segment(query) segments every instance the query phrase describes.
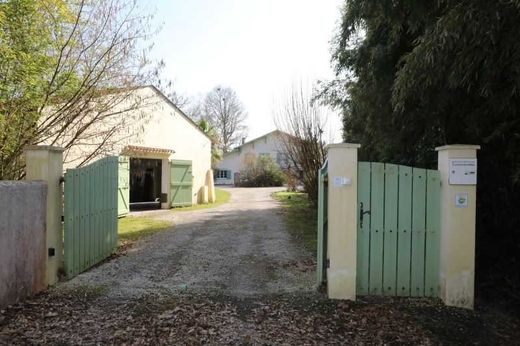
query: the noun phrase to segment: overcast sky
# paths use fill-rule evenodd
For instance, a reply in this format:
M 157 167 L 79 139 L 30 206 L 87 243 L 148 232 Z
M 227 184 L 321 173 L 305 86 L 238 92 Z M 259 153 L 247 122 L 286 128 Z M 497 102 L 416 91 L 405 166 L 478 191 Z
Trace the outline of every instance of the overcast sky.
M 236 90 L 248 113 L 249 139 L 257 137 L 275 128 L 273 118 L 274 105 L 291 86 L 299 81 L 312 81 L 316 79 L 329 79 L 333 76 L 330 64 L 330 41 L 339 20 L 341 0 L 156 0 L 155 5 L 156 15 L 155 20 L 164 26 L 157 39 L 153 54 L 156 59 L 163 59 L 167 65 L 163 76 L 174 81 L 177 92 L 192 97 L 203 95 L 217 85 L 228 86 Z M 329 127 L 335 128 L 336 140 L 340 140 L 340 122 L 337 115 L 332 115 Z

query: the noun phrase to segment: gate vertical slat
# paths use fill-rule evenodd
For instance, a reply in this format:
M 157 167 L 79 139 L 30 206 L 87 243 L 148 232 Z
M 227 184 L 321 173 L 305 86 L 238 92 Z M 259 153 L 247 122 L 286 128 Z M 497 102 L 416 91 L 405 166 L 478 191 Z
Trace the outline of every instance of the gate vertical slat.
M 371 294 L 383 294 L 383 289 L 382 283 L 383 279 L 383 262 L 384 240 L 383 232 L 384 228 L 384 163 L 372 163 L 370 207 L 371 220 L 370 225 L 370 270 L 369 285 Z
M 90 173 L 92 181 L 91 198 L 92 205 L 91 207 L 92 231 L 92 244 L 91 251 L 92 257 L 96 263 L 97 261 L 97 244 L 98 240 L 97 236 L 98 224 L 98 210 L 99 206 L 98 202 L 99 196 L 98 187 L 99 183 L 97 177 L 97 172 L 98 162 L 91 164 L 91 171 Z
M 324 279 L 323 271 L 324 273 L 323 244 L 324 241 L 323 236 L 323 217 L 324 211 L 323 198 L 324 200 L 323 192 L 324 186 L 322 169 L 320 169 L 318 175 L 319 180 L 318 185 L 318 203 L 317 228 L 318 226 L 317 233 L 317 284 L 320 285 L 323 283 Z
M 84 195 L 84 170 L 79 170 L 79 187 L 78 200 L 79 208 L 81 212 L 80 216 L 79 231 L 81 241 L 79 243 L 80 252 L 79 263 L 79 267 L 81 268 L 85 266 L 86 259 L 85 248 L 86 235 L 85 228 L 85 202 L 83 197 Z
M 103 196 L 101 190 L 105 189 L 103 175 L 103 165 L 101 161 L 96 169 L 97 173 L 98 189 L 97 187 L 99 197 L 98 200 L 98 228 L 94 231 L 96 231 L 97 242 L 96 257 L 96 261 L 100 261 L 102 257 L 102 234 L 104 225 L 103 220 L 104 222 L 104 215 L 103 210 L 104 206 L 103 201 Z
M 398 166 L 391 164 L 385 164 L 385 191 L 384 195 L 385 200 L 384 207 L 384 249 L 383 272 L 383 295 L 396 295 L 397 259 L 397 234 L 398 204 L 394 201 L 398 201 Z
M 70 277 L 72 274 L 72 270 L 71 265 L 73 262 L 73 232 L 67 231 L 67 225 L 73 225 L 74 217 L 74 209 L 70 203 L 64 203 L 64 222 L 65 226 L 64 237 L 64 251 L 65 271 L 67 276 Z M 71 170 L 67 170 L 65 177 L 66 183 L 64 187 L 64 195 L 65 201 L 73 201 L 74 174 Z
M 410 266 L 411 246 L 412 214 L 411 210 L 412 190 L 412 167 L 400 166 L 399 169 L 399 185 L 398 208 L 398 231 L 397 254 L 397 296 L 410 296 Z
M 91 231 L 94 229 L 93 224 L 94 224 L 93 215 L 93 211 L 94 203 L 93 199 L 94 197 L 93 192 L 95 185 L 93 178 L 93 168 L 88 166 L 87 182 L 87 186 L 88 186 L 87 190 L 88 206 L 89 206 L 88 211 L 88 229 L 90 230 L 89 235 L 89 245 L 88 249 L 89 253 L 90 265 L 92 265 L 95 263 L 92 254 L 94 253 L 95 233 Z
M 111 253 L 117 246 L 117 241 L 118 219 L 118 196 L 117 194 L 119 182 L 118 177 L 119 171 L 119 161 L 117 157 L 113 157 L 112 159 L 111 167 L 115 166 L 118 167 L 118 170 L 111 169 L 110 171 L 112 174 L 112 184 L 111 191 L 116 191 L 116 193 L 111 195 L 111 206 L 112 206 L 110 219 L 111 225 L 111 238 L 112 240 L 110 248 Z
M 86 170 L 82 170 L 81 175 L 81 188 L 80 186 L 81 195 L 80 202 L 82 210 L 82 218 L 81 223 L 83 243 L 81 244 L 82 250 L 82 263 L 81 267 L 88 267 L 88 245 L 87 247 L 88 242 L 88 238 L 89 234 L 87 226 L 87 221 L 88 215 L 87 210 L 88 206 L 88 202 L 85 197 L 88 191 L 86 181 L 87 176 L 86 174 Z
M 89 180 L 89 168 L 87 167 L 85 171 L 84 180 L 84 191 L 83 191 L 85 203 L 85 214 L 84 218 L 85 230 L 85 240 L 86 266 L 89 267 L 91 266 L 90 249 L 91 242 L 90 221 L 90 208 L 89 191 L 90 187 Z
M 369 272 L 370 238 L 370 214 L 365 214 L 363 217 L 363 223 L 358 221 L 357 248 L 357 271 L 356 288 L 359 295 L 364 295 L 369 293 Z M 370 185 L 371 167 L 369 162 L 358 162 L 358 215 L 360 212 L 360 203 L 363 203 L 364 210 L 368 210 L 370 207 Z
M 79 200 L 81 181 L 80 174 L 77 170 L 75 173 L 76 183 L 74 187 L 74 207 L 77 211 L 75 214 L 75 220 L 73 229 L 74 235 L 74 266 L 74 272 L 78 272 L 80 267 L 80 258 L 81 252 L 80 247 L 82 239 L 81 238 L 81 232 L 80 234 L 81 228 L 81 208 Z
M 426 248 L 425 289 L 425 295 L 431 297 L 436 297 L 438 294 L 438 285 L 440 250 L 440 180 L 440 172 L 431 170 L 427 172 L 427 197 L 426 201 L 427 205 L 426 226 Z
M 325 265 L 326 261 L 326 242 L 327 240 L 325 232 L 325 219 L 327 211 L 326 206 L 326 179 L 327 163 L 325 163 L 323 167 L 319 170 L 318 175 L 319 179 L 318 188 L 318 197 L 317 234 L 317 284 L 320 285 L 325 281 L 325 275 L 326 269 Z
M 103 242 L 102 243 L 102 252 L 101 256 L 104 257 L 108 256 L 109 254 L 107 251 L 108 243 L 110 235 L 107 231 L 109 228 L 108 221 L 109 213 L 108 196 L 103 195 L 103 217 L 102 238 Z M 108 174 L 108 166 L 106 161 L 102 164 L 103 180 L 103 184 L 105 189 L 109 189 L 110 178 Z
M 411 296 L 419 297 L 424 295 L 425 252 L 426 204 L 426 169 L 413 168 L 413 172 L 412 227 L 412 253 L 411 264 L 412 268 L 411 273 Z

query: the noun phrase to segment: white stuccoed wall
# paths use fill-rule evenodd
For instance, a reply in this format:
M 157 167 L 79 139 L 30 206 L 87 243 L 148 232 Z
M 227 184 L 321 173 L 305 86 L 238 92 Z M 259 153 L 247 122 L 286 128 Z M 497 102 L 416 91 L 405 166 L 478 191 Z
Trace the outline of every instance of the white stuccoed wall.
M 216 165 L 218 169 L 231 171 L 231 175 L 230 179 L 215 179 L 215 184 L 234 184 L 234 173 L 238 172 L 242 169 L 244 160 L 248 154 L 258 156 L 264 153 L 269 154 L 272 159 L 276 162 L 277 160 L 277 154 L 283 150 L 283 143 L 279 136 L 281 135 L 278 131 L 274 131 L 263 136 L 246 143 L 229 153 L 225 154 L 222 160 Z
M 94 156 L 89 160 L 91 162 L 108 155 L 120 155 L 127 145 L 173 150 L 174 154 L 168 156 L 148 154 L 137 157 L 163 159 L 162 192 L 170 194 L 170 168 L 168 160 L 172 159 L 181 160 L 191 160 L 193 167 L 193 204 L 197 203 L 199 193 L 206 183 L 206 172 L 211 169 L 211 140 L 189 120 L 174 106 L 153 87 L 144 87 L 135 90 L 135 97 L 144 100 L 139 110 L 123 113 L 88 129 L 93 134 L 91 143 L 83 140 L 84 145 L 77 145 L 66 151 L 64 168 L 72 168 L 78 165 L 88 151 L 95 147 L 96 139 L 95 134 L 111 129 L 114 124 L 124 122 L 125 126 L 113 136 L 111 142 L 102 153 Z M 120 109 L 128 109 L 128 104 L 121 104 Z M 169 207 L 166 202 L 163 207 Z

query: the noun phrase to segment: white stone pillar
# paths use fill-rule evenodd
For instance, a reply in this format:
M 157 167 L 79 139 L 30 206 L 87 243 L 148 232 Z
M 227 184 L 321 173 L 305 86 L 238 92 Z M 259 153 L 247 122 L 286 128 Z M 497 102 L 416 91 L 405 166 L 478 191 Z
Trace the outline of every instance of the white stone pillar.
M 62 224 L 63 206 L 63 200 L 61 178 L 63 175 L 63 149 L 58 147 L 46 146 L 29 146 L 24 149 L 26 162 L 26 180 L 39 180 L 47 182 L 46 227 L 46 285 L 54 285 L 58 280 L 58 270 L 63 267 L 63 228 Z
M 480 146 L 474 145 L 449 145 L 436 148 L 438 152 L 438 166 L 441 176 L 441 236 L 439 281 L 440 289 L 440 296 L 446 305 L 472 309 L 474 305 L 475 248 L 476 189 L 476 153 Z
M 216 197 L 214 183 L 214 173 L 212 169 L 211 169 L 207 171 L 206 176 L 206 183 L 208 190 L 208 197 L 209 203 L 215 203 L 216 201 Z
M 342 143 L 327 146 L 328 174 L 328 230 L 327 245 L 329 265 L 327 272 L 327 288 L 329 298 L 356 300 L 357 224 L 358 220 L 357 213 L 357 187 L 358 161 L 357 156 L 359 144 Z

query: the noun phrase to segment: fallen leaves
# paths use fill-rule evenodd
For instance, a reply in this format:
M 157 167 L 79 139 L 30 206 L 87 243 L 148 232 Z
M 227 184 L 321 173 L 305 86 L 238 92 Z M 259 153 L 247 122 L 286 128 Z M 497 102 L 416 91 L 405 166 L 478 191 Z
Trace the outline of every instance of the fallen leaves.
M 19 304 L 0 311 L 0 344 L 114 344 L 135 345 L 158 344 L 292 344 L 305 345 L 328 344 L 437 344 L 458 341 L 457 336 L 473 337 L 484 343 L 490 343 L 518 339 L 510 335 L 497 340 L 496 335 L 483 324 L 475 313 L 447 308 L 435 301 L 405 299 L 399 300 L 393 299 L 363 302 L 335 301 L 327 300 L 317 294 L 303 294 L 268 296 L 242 299 L 215 295 L 155 295 L 133 300 L 116 300 L 103 296 L 71 292 L 51 292 L 23 304 Z M 511 328 L 509 333 L 515 333 L 515 328 Z

